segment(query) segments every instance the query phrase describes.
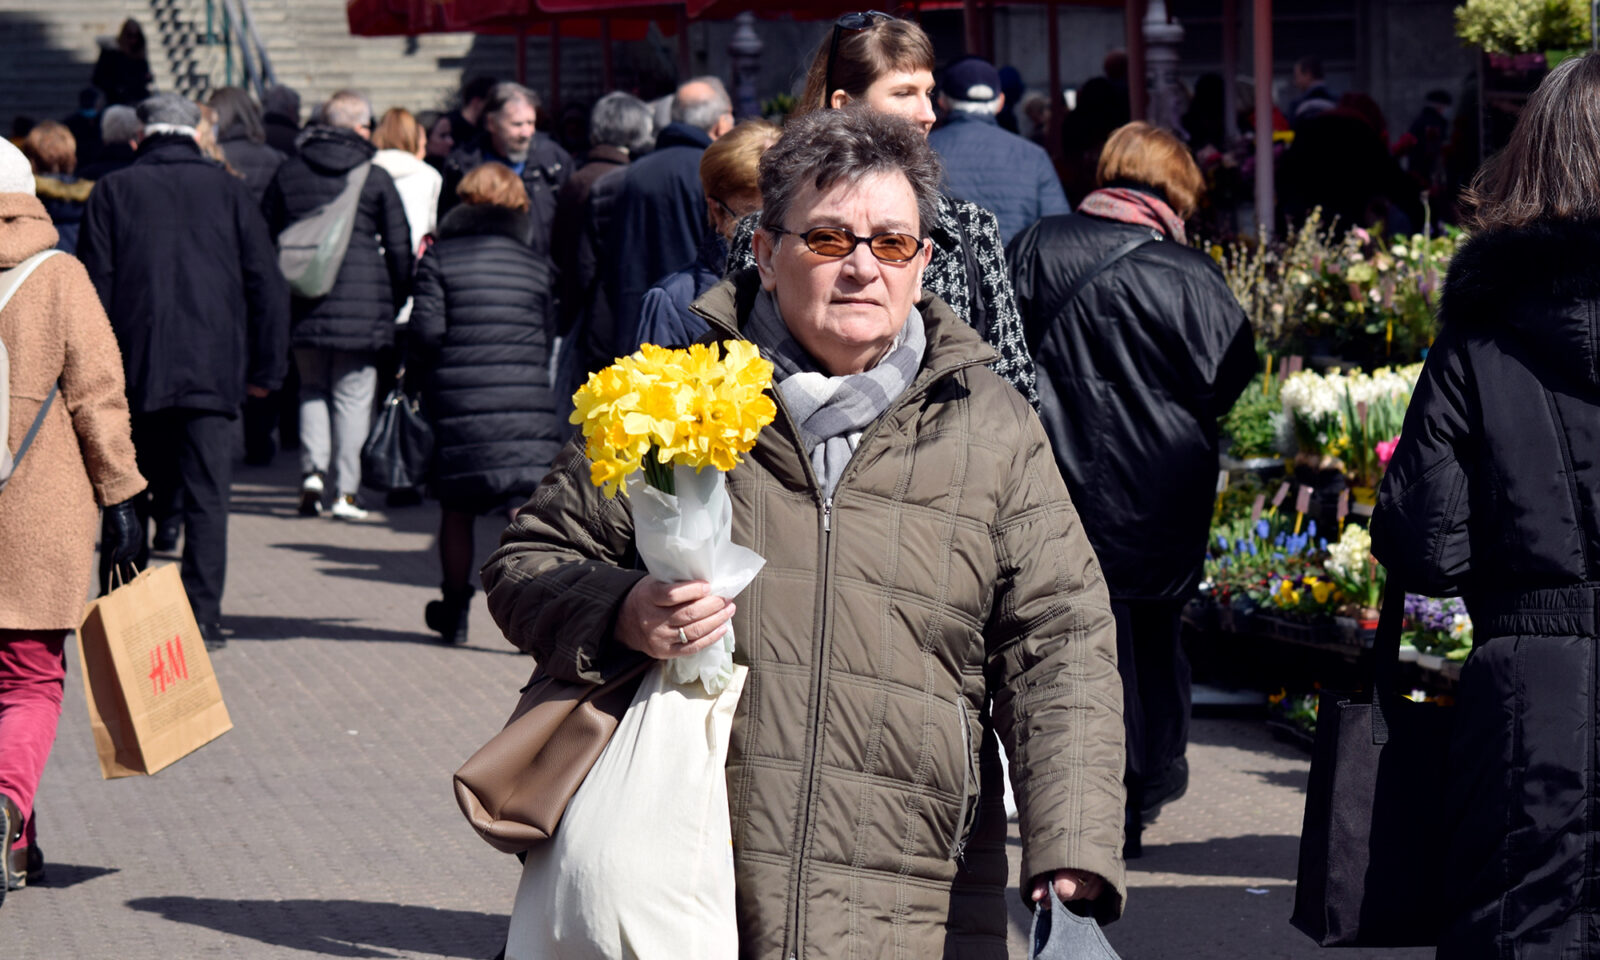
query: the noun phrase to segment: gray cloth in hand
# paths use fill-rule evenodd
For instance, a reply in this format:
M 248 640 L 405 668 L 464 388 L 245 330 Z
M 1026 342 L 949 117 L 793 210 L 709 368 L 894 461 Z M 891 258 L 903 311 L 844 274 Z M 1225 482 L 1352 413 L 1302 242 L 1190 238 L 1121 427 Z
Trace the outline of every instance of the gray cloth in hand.
M 1053 882 L 1048 885 L 1048 898 L 1036 903 L 1029 953 L 1030 960 L 1120 960 L 1103 934 L 1097 921 L 1091 916 L 1081 916 L 1070 909 L 1058 898 Z

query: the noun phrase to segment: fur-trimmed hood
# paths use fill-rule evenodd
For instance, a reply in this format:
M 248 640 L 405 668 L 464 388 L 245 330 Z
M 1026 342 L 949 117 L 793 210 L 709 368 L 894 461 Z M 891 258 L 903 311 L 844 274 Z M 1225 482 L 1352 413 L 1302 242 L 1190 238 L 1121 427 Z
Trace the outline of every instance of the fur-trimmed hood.
M 1529 345 L 1541 361 L 1592 384 L 1600 385 L 1600 221 L 1551 221 L 1510 229 L 1496 230 L 1469 238 L 1452 260 L 1440 302 L 1440 323 L 1470 329 L 1510 329 Z
M 440 223 L 436 232 L 436 240 L 442 241 L 458 237 L 486 235 L 499 235 L 524 243 L 529 243 L 531 235 L 531 220 L 527 213 L 489 204 L 462 204 L 449 212 Z

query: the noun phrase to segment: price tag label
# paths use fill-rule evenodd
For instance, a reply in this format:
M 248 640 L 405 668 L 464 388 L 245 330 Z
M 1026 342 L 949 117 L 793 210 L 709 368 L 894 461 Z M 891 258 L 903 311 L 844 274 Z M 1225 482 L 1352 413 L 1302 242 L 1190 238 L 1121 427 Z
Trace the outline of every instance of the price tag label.
M 1282 504 L 1286 497 L 1290 489 L 1290 482 L 1284 481 L 1274 495 L 1272 501 L 1272 506 L 1274 510 L 1278 509 Z
M 1297 489 L 1296 504 L 1295 508 L 1297 513 L 1303 514 L 1308 513 L 1312 491 L 1311 486 L 1301 485 Z
M 1265 504 L 1265 495 L 1261 494 L 1256 496 L 1253 502 L 1250 523 L 1253 528 L 1259 520 L 1263 512 Z

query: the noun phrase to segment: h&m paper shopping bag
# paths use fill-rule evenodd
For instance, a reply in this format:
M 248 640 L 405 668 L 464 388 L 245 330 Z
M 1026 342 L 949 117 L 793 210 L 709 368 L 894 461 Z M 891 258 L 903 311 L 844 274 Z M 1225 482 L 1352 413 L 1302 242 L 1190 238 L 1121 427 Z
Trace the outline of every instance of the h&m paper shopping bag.
M 176 564 L 147 570 L 90 604 L 78 635 L 87 706 L 103 779 L 155 773 L 229 730 L 232 726 Z

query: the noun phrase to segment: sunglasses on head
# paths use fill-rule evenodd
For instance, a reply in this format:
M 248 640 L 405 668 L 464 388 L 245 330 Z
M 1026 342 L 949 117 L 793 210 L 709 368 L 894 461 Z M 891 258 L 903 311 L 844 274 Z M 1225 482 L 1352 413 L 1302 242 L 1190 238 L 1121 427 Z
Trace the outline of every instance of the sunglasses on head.
M 831 95 L 833 91 L 833 79 L 835 63 L 841 38 L 844 33 L 858 32 L 869 28 L 878 22 L 896 20 L 894 16 L 878 11 L 870 10 L 862 12 L 848 13 L 838 18 L 833 26 L 825 74 L 825 81 L 823 93 L 825 105 L 831 105 Z
M 824 257 L 838 259 L 851 255 L 859 245 L 865 243 L 873 256 L 882 262 L 902 263 L 912 260 L 922 248 L 922 240 L 905 233 L 885 232 L 862 238 L 843 228 L 833 227 L 816 227 L 802 232 L 790 231 L 780 227 L 770 227 L 770 231 L 777 234 L 798 236 L 810 251 Z

